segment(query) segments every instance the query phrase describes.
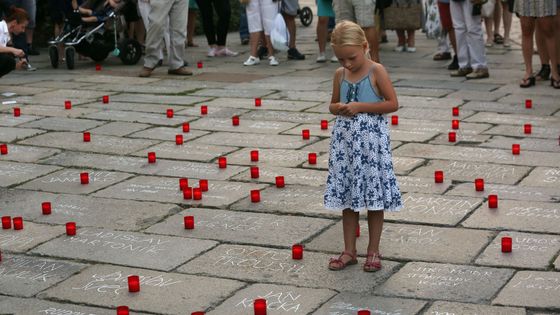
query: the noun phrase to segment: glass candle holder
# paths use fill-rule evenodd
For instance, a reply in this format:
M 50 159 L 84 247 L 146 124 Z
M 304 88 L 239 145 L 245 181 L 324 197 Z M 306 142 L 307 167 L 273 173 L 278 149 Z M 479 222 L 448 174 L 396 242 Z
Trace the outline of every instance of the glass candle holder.
M 50 215 L 52 211 L 52 209 L 51 202 L 43 202 L 41 205 L 42 210 L 42 214 L 45 215 Z
M 64 108 L 67 110 L 70 110 L 72 107 L 71 101 L 69 100 L 65 100 L 64 104 Z
M 443 183 L 444 179 L 444 175 L 443 171 L 439 170 L 438 170 L 434 172 L 434 177 L 435 183 Z
M 300 244 L 296 244 L 292 246 L 292 259 L 297 260 L 301 260 L 303 257 L 303 246 Z
M 250 151 L 250 160 L 253 162 L 258 162 L 259 160 L 259 151 L 257 150 L 254 150 Z
M 155 152 L 148 152 L 148 163 L 152 164 L 156 162 L 156 156 Z
M 168 118 L 172 118 L 174 117 L 174 113 L 173 109 L 167 109 L 166 112 L 166 117 Z
M 502 237 L 501 242 L 501 248 L 502 252 L 507 253 L 511 252 L 512 250 L 512 238 L 510 237 Z
M 82 185 L 90 184 L 89 183 L 89 174 L 87 172 L 84 172 L 80 173 L 80 181 Z
M 7 144 L 0 144 L 0 153 L 1 155 L 5 155 L 8 154 L 8 148 Z
M 454 132 L 449 132 L 448 135 L 448 141 L 451 142 L 456 142 L 456 133 Z
M 176 145 L 182 145 L 184 143 L 183 136 L 184 135 L 176 135 L 175 138 Z
M 69 236 L 75 236 L 76 234 L 76 223 L 74 222 L 70 222 L 66 223 L 66 234 Z
M 128 286 L 129 292 L 139 292 L 140 290 L 140 281 L 139 276 L 135 275 L 131 275 L 129 276 L 128 277 Z
M 84 132 L 83 135 L 83 141 L 86 142 L 90 142 L 91 140 L 91 136 L 90 132 Z
M 204 192 L 208 191 L 209 188 L 208 181 L 207 179 L 200 179 L 199 182 L 199 188 L 200 188 L 202 192 Z
M 285 185 L 284 176 L 276 176 L 275 181 L 276 186 L 277 188 L 281 188 L 285 187 Z
M 321 129 L 323 130 L 327 130 L 328 128 L 328 121 L 326 120 L 321 120 Z
M 398 125 L 398 116 L 396 115 L 392 115 L 391 118 L 391 124 L 394 125 Z
M 488 207 L 491 208 L 498 208 L 498 196 L 496 195 L 488 195 Z
M 452 116 L 459 116 L 459 108 L 457 107 L 453 107 L 452 110 Z
M 190 131 L 190 124 L 187 122 L 186 122 L 182 124 L 182 130 L 185 134 L 186 133 Z
M 484 191 L 484 180 L 482 178 L 478 178 L 476 179 L 475 180 L 475 190 L 478 191 Z
M 251 202 L 256 203 L 260 202 L 260 191 L 258 190 L 251 190 L 250 194 L 251 200 Z
M 184 217 L 184 225 L 185 229 L 194 229 L 194 216 L 189 215 Z

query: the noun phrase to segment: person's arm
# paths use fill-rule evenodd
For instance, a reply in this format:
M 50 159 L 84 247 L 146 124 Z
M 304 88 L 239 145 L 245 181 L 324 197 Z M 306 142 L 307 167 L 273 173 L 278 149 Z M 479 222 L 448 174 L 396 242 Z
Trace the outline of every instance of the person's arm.
M 11 47 L 4 47 L 0 46 L 0 53 L 9 53 L 15 56 L 16 57 L 25 57 L 25 54 L 23 50 Z
M 340 109 L 344 105 L 340 103 L 340 83 L 344 68 L 341 67 L 336 70 L 333 80 L 333 87 L 332 91 L 331 102 L 329 106 L 329 111 L 334 115 L 339 115 Z

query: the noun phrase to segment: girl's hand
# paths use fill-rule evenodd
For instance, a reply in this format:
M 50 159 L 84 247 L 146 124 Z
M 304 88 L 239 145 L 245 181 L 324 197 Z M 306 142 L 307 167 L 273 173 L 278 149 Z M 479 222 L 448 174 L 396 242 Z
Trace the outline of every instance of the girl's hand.
M 355 105 L 358 105 L 354 102 L 351 102 L 349 103 L 341 106 L 339 113 L 340 115 L 349 116 L 354 116 L 359 113 L 358 107 Z

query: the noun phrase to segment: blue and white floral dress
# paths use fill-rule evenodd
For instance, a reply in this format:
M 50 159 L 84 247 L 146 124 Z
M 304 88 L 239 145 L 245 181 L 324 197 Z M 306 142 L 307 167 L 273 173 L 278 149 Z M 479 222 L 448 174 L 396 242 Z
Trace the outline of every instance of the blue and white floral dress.
M 386 115 L 367 113 L 360 113 L 352 117 L 346 116 L 337 116 L 331 139 L 329 163 L 329 171 L 324 198 L 325 207 L 330 210 L 338 210 L 351 209 L 357 212 L 364 210 L 377 210 L 398 211 L 402 206 L 401 194 L 396 179 L 393 168 L 389 131 Z M 356 83 L 349 82 L 343 77 L 340 88 L 341 102 L 364 102 L 373 103 L 382 101 L 373 88 L 370 78 L 371 72 Z

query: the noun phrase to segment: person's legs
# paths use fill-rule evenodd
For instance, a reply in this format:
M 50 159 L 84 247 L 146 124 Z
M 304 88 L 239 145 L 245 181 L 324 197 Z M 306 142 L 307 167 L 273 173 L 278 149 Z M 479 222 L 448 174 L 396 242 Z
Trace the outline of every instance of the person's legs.
M 548 51 L 546 47 L 546 43 L 545 38 L 543 34 L 540 29 L 541 25 L 538 23 L 536 23 L 535 28 L 535 39 L 538 53 L 541 64 L 541 68 L 535 76 L 536 80 L 541 81 L 545 81 L 549 80 L 550 76 L 551 69 L 549 64 L 550 60 Z
M 560 81 L 560 76 L 557 67 L 553 66 L 557 64 L 556 45 L 556 39 L 554 33 L 555 32 L 554 27 L 555 25 L 554 16 L 548 16 L 544 17 L 536 18 L 536 22 L 539 26 L 539 30 L 545 38 L 546 48 L 548 52 L 549 57 L 551 66 L 551 80 Z M 560 85 L 560 82 L 557 83 Z
M 493 20 L 494 23 L 493 27 L 494 35 L 495 39 L 497 34 L 498 35 L 497 39 L 502 38 L 499 31 L 500 31 L 501 18 L 502 16 L 501 10 L 501 6 L 500 4 L 501 0 L 496 0 L 495 7 L 494 5 Z M 501 43 L 499 42 L 495 42 L 499 44 Z
M 195 0 L 189 0 L 189 9 L 187 21 L 187 46 L 190 47 L 199 47 L 193 41 L 193 37 L 195 32 L 196 20 L 197 15 L 198 11 L 198 7 Z
M 493 45 L 494 35 L 493 25 L 494 27 L 494 20 L 493 16 L 489 17 L 485 17 L 483 18 L 485 26 L 486 32 L 486 37 L 487 35 L 485 46 L 488 47 L 492 47 Z
M 370 48 L 370 54 L 371 60 L 376 61 L 374 62 L 379 62 L 380 58 L 379 51 L 379 43 L 378 34 L 376 29 L 373 25 L 372 27 L 363 28 L 364 31 Z
M 7 74 L 12 71 L 16 68 L 16 64 L 15 59 L 12 54 L 6 53 L 0 53 L 0 77 L 1 77 Z
M 249 43 L 249 32 L 247 18 L 246 10 L 246 6 L 241 4 L 240 8 L 239 27 L 239 33 L 242 46 L 243 45 L 245 45 Z
M 197 4 L 201 15 L 203 29 L 207 40 L 207 43 L 210 49 L 207 55 L 213 57 L 215 52 L 215 48 L 217 44 L 216 33 L 214 26 L 213 15 L 214 10 L 213 7 L 213 1 L 209 0 L 197 0 Z
M 188 9 L 188 0 L 173 0 L 169 13 L 169 28 L 170 36 L 169 59 L 169 70 L 172 71 L 177 70 L 184 67 L 185 48 L 184 44 L 186 39 L 186 32 Z
M 223 48 L 226 46 L 227 34 L 231 16 L 231 8 L 229 0 L 214 0 L 214 7 L 218 16 L 217 29 L 217 42 L 218 48 Z
M 554 18 L 555 24 L 554 29 L 555 29 L 556 49 L 556 53 L 557 69 L 560 74 L 560 6 L 558 6 L 557 11 L 557 13 Z
M 500 1 L 502 8 L 503 23 L 504 31 L 504 47 L 509 47 L 511 46 L 510 39 L 510 34 L 512 22 L 512 14 L 509 10 L 508 7 L 508 3 L 503 1 Z
M 316 32 L 318 40 L 319 51 L 319 55 L 324 57 L 325 53 L 328 31 L 327 26 L 328 28 L 328 23 L 329 17 L 325 16 L 319 16 L 318 19 L 317 27 L 316 28 Z
M 472 67 L 475 71 L 478 69 L 488 69 L 484 43 L 482 24 L 479 16 L 474 16 L 471 14 L 465 14 L 472 11 L 473 4 L 469 1 L 464 1 L 465 15 L 465 21 L 467 30 L 466 35 L 466 43 L 468 48 L 468 52 L 470 59 L 470 63 Z
M 450 4 L 450 11 L 452 19 L 454 32 L 456 40 L 456 53 L 458 60 L 460 70 L 471 67 L 468 53 L 467 40 L 467 31 L 465 21 L 465 15 L 467 15 L 463 8 L 463 3 L 468 1 L 459 2 L 451 1 Z
M 535 27 L 535 19 L 532 17 L 527 17 L 521 16 L 520 20 L 522 35 L 522 50 L 523 58 L 525 65 L 525 73 L 523 81 L 522 79 L 522 84 L 526 84 L 526 82 L 528 78 L 532 77 L 533 70 L 532 66 L 533 44 L 533 35 Z
M 399 29 L 395 30 L 397 35 L 398 41 L 397 48 L 396 46 L 395 51 L 400 52 L 406 51 L 405 50 L 405 46 L 406 42 L 405 33 L 404 29 Z
M 407 52 L 414 52 L 416 51 L 415 44 L 415 30 L 413 29 L 408 29 L 407 32 Z
M 344 241 L 344 251 L 351 253 L 356 253 L 356 231 L 359 221 L 359 213 L 354 211 L 350 209 L 344 209 L 342 216 L 343 231 Z M 346 263 L 352 259 L 347 256 L 343 256 L 341 260 Z
M 384 211 L 368 211 L 368 219 L 369 241 L 367 251 L 369 253 L 379 253 L 379 247 L 383 226 L 384 215 Z

